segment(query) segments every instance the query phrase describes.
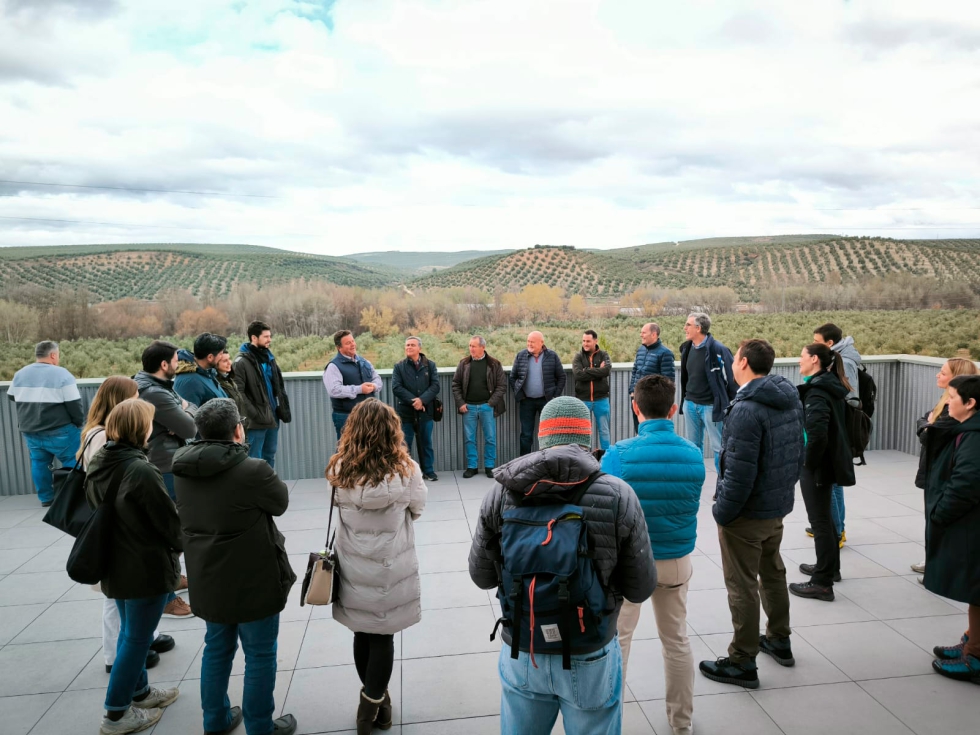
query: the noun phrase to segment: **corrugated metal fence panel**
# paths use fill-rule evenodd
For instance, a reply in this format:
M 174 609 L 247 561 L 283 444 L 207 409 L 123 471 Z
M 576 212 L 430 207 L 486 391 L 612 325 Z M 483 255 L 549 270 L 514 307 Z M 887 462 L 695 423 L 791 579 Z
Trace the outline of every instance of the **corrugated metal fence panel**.
M 878 386 L 878 399 L 871 448 L 917 453 L 918 445 L 914 430 L 915 419 L 933 406 L 940 393 L 935 385 L 935 375 L 943 363 L 943 359 L 902 356 L 865 357 L 865 363 Z M 330 417 L 329 399 L 323 386 L 320 373 L 295 373 L 285 375 L 295 420 L 282 428 L 276 469 L 285 480 L 320 477 L 335 447 L 335 434 Z M 29 455 L 16 426 L 15 406 L 5 397 L 9 383 L 0 384 L 0 495 L 33 494 Z M 455 412 L 451 390 L 452 368 L 440 369 L 440 396 L 446 406 L 445 417 L 433 432 L 437 472 L 465 468 L 462 416 Z M 632 420 L 627 398 L 631 364 L 614 364 L 611 380 L 611 438 L 613 442 L 632 435 Z M 508 392 L 506 413 L 497 420 L 497 464 L 503 464 L 519 454 L 519 418 L 513 396 Z M 796 360 L 780 359 L 773 370 L 796 383 L 800 382 Z M 78 386 L 87 407 L 101 380 L 80 380 Z M 391 404 L 390 371 L 380 371 L 384 382 L 383 399 Z M 574 394 L 570 370 L 566 384 L 566 395 Z M 679 431 L 683 431 L 683 416 L 674 418 Z M 482 457 L 482 440 L 478 434 L 478 447 Z

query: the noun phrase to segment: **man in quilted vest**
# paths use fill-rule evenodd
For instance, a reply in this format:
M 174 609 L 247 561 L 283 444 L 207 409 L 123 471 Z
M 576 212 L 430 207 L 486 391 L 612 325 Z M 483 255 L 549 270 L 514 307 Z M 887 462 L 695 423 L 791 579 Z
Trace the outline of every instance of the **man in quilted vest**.
M 697 518 L 705 471 L 701 453 L 695 445 L 675 433 L 672 418 L 676 411 L 674 382 L 660 374 L 640 378 L 634 387 L 632 408 L 639 421 L 639 435 L 616 443 L 602 457 L 602 470 L 626 481 L 636 493 L 645 517 L 657 570 L 657 586 L 651 597 L 664 659 L 667 719 L 675 735 L 691 735 L 694 699 L 694 659 L 687 633 L 686 606 L 688 587 L 693 572 L 691 558 L 696 542 Z M 619 630 L 625 681 L 632 636 L 639 621 L 642 605 L 625 600 L 620 614 Z

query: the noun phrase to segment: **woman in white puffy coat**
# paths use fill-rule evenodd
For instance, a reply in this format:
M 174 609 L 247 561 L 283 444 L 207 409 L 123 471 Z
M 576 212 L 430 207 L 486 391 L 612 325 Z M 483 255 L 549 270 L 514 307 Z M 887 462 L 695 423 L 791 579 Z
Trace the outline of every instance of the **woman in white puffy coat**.
M 362 685 L 357 714 L 357 735 L 369 735 L 373 727 L 388 729 L 392 721 L 391 701 L 387 688 L 393 669 L 395 634 L 421 621 L 420 583 L 413 522 L 420 517 L 428 493 L 419 466 L 408 454 L 399 418 L 390 406 L 373 399 L 358 404 L 348 418 L 336 452 L 326 470 L 326 478 L 336 490 L 338 527 L 335 545 L 339 572 L 339 591 L 333 606 L 333 618 L 354 632 L 354 660 Z

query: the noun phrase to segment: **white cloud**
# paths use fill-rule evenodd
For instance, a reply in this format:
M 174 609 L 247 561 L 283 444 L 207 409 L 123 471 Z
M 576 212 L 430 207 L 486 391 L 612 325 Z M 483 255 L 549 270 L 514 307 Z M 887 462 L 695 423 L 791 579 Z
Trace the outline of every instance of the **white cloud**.
M 979 236 L 980 21 L 971 2 L 693 2 L 569 0 L 337 0 L 185 0 L 177 1 L 45 0 L 51 13 L 20 0 L 0 0 L 0 180 L 229 193 L 248 196 L 210 196 L 0 184 L 0 245 L 145 241 L 245 242 L 335 254 L 363 251 L 520 247 L 542 242 L 602 247 L 718 235 L 836 232 L 914 237 Z

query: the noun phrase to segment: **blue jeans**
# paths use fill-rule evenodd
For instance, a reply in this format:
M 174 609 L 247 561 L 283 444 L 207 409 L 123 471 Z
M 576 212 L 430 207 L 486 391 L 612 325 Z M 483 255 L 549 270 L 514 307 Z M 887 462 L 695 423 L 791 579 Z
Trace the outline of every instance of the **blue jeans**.
M 277 640 L 279 629 L 279 613 L 266 618 L 242 624 L 222 624 L 207 622 L 201 673 L 201 693 L 204 731 L 209 732 L 222 732 L 231 725 L 230 701 L 227 694 L 230 674 L 240 638 L 245 655 L 245 668 L 242 710 L 246 734 L 251 735 L 265 735 L 273 732 L 274 696 L 277 668 Z
M 279 428 L 267 429 L 247 430 L 247 440 L 249 444 L 249 457 L 264 459 L 273 469 L 275 466 L 275 461 L 278 445 L 278 438 Z
M 339 443 L 343 430 L 345 424 L 349 416 L 349 413 L 332 412 L 332 419 L 336 433 L 336 441 Z
M 521 651 L 517 660 L 511 658 L 510 645 L 505 645 L 501 650 L 498 666 L 502 689 L 501 700 L 501 735 L 550 735 L 560 709 L 566 734 L 571 735 L 619 735 L 622 727 L 622 658 L 618 637 L 603 648 L 593 653 L 572 656 L 572 668 L 568 671 L 562 670 L 562 657 L 558 655 L 536 654 L 537 669 L 532 665 L 529 653 Z
M 845 529 L 845 516 L 844 493 L 844 488 L 839 485 L 833 485 L 831 499 L 831 512 L 832 520 L 837 536 L 840 537 Z
M 71 423 L 53 430 L 23 434 L 31 459 L 32 478 L 37 491 L 39 501 L 43 503 L 52 501 L 54 496 L 51 465 L 56 458 L 63 467 L 75 467 L 75 455 L 80 447 L 80 428 Z
M 519 402 L 520 436 L 520 455 L 522 456 L 531 452 L 533 446 L 535 422 L 542 409 L 546 404 L 548 399 L 544 397 L 536 398 L 525 398 Z
M 600 446 L 602 450 L 607 450 L 610 445 L 610 400 L 608 398 L 595 401 L 583 401 L 593 415 L 598 425 L 599 432 Z
M 466 461 L 466 468 L 478 469 L 478 456 L 476 442 L 477 424 L 482 428 L 484 443 L 484 469 L 493 469 L 496 465 L 496 423 L 493 413 L 493 409 L 488 403 L 482 404 L 467 404 L 467 412 L 463 414 L 463 424 Z
M 420 466 L 424 474 L 434 473 L 434 454 L 432 442 L 433 420 L 422 412 L 418 412 L 419 432 L 415 433 L 415 423 L 402 419 L 401 425 L 405 438 L 405 443 L 410 453 L 413 442 L 417 442 L 417 449 Z
M 126 711 L 135 697 L 148 691 L 149 687 L 145 664 L 148 652 L 168 598 L 167 593 L 152 597 L 123 600 L 115 600 L 120 618 L 120 626 L 115 660 L 110 674 L 105 703 L 106 711 Z
M 723 422 L 716 422 L 712 420 L 713 406 L 697 404 L 685 399 L 683 406 L 683 412 L 685 420 L 685 437 L 703 451 L 706 433 L 710 442 L 714 457 L 716 472 L 719 472 L 719 459 L 723 426 Z
M 171 471 L 170 473 L 162 473 L 164 484 L 171 499 L 176 503 L 176 496 L 174 486 L 174 475 Z

